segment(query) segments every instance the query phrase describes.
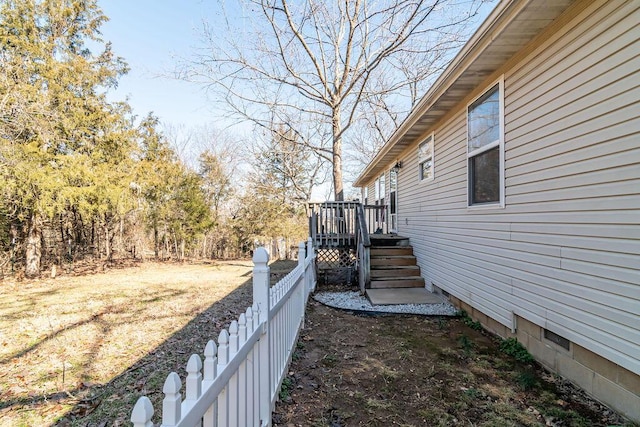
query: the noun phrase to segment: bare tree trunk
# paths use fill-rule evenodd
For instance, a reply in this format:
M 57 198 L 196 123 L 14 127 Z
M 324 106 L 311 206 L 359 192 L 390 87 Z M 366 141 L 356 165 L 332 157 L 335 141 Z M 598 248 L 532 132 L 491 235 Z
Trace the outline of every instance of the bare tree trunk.
M 61 241 L 60 247 L 57 251 L 57 263 L 62 265 L 62 260 L 68 249 L 70 253 L 70 245 L 68 245 L 67 239 L 65 234 L 64 225 L 64 220 L 62 214 L 59 214 L 60 237 Z
M 31 217 L 28 223 L 28 229 L 25 256 L 26 254 L 25 276 L 29 278 L 38 277 L 40 273 L 42 250 L 42 227 L 41 220 L 35 212 Z
M 342 136 L 341 134 L 342 130 L 340 110 L 338 107 L 333 110 L 332 124 L 333 146 L 332 162 L 333 164 L 333 173 L 334 195 L 335 201 L 344 201 L 342 164 Z
M 93 223 L 92 232 L 93 236 L 92 239 L 95 243 L 94 246 L 95 250 L 97 250 L 97 258 L 101 260 L 102 258 L 101 240 L 100 225 L 100 220 L 98 216 L 98 221 L 97 225 L 94 219 Z
M 173 232 L 173 244 L 176 258 L 179 258 L 180 254 L 178 247 L 178 241 L 177 236 L 175 232 Z
M 163 250 L 164 250 L 162 259 L 163 261 L 167 259 L 170 255 L 169 242 L 169 238 L 170 238 L 165 225 L 164 229 L 164 233 L 163 237 L 164 241 L 164 245 Z
M 119 235 L 119 246 L 118 250 L 123 254 L 126 250 L 126 246 L 124 234 L 124 216 L 121 216 L 120 220 Z
M 159 256 L 159 234 L 157 226 L 157 224 L 154 224 L 153 228 L 154 238 L 154 255 L 156 260 L 158 260 Z
M 16 256 L 16 247 L 18 243 L 18 225 L 12 221 L 10 227 L 10 234 L 11 238 L 10 245 L 10 254 L 11 270 L 12 274 L 15 270 Z
M 105 251 L 106 261 L 110 261 L 112 256 L 111 249 L 111 242 L 109 229 L 108 224 L 105 224 L 104 227 L 105 247 Z

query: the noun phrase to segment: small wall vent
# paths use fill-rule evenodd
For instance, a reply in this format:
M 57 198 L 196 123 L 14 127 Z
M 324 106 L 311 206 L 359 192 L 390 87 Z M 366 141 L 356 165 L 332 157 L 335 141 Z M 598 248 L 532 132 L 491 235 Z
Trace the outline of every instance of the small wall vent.
M 549 330 L 545 329 L 544 330 L 544 338 L 558 345 L 568 351 L 570 350 L 570 341 L 567 339 Z
M 435 285 L 435 283 L 431 282 L 432 288 L 433 286 L 434 293 L 443 295 L 443 296 L 447 298 L 451 295 L 448 292 L 439 287 L 440 286 Z

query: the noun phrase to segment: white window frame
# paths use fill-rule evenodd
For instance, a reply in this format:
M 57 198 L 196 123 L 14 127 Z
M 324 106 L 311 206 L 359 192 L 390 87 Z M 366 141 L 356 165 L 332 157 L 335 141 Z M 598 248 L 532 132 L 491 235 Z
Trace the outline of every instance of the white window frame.
M 433 132 L 423 139 L 418 145 L 417 160 L 418 158 L 418 177 L 421 182 L 426 182 L 433 181 L 435 177 L 435 160 L 434 156 L 435 136 Z M 431 173 L 429 177 L 425 178 L 423 174 L 423 164 L 430 160 L 431 162 Z M 430 143 L 430 148 L 429 153 L 424 153 L 422 148 L 426 143 Z
M 389 178 L 389 192 L 388 209 L 389 227 L 389 231 L 393 233 L 397 233 L 398 229 L 397 219 L 398 217 L 398 199 L 399 175 L 398 171 L 392 168 L 388 170 Z M 392 212 L 392 206 L 395 206 L 395 212 Z
M 466 119 L 466 142 L 467 160 L 466 164 L 467 170 L 467 205 L 468 209 L 480 209 L 505 208 L 505 158 L 504 149 L 505 145 L 504 138 L 504 74 L 499 79 L 488 86 L 483 92 L 468 103 L 465 111 Z M 469 152 L 469 109 L 476 101 L 484 96 L 498 85 L 499 113 L 499 132 L 498 139 L 484 146 Z M 496 147 L 499 147 L 499 200 L 494 202 L 480 203 L 472 204 L 472 181 L 470 160 L 474 157 Z
M 383 173 L 376 179 L 374 188 L 375 192 L 375 201 L 377 204 L 377 201 L 382 200 L 384 205 L 386 198 L 386 178 L 385 173 Z

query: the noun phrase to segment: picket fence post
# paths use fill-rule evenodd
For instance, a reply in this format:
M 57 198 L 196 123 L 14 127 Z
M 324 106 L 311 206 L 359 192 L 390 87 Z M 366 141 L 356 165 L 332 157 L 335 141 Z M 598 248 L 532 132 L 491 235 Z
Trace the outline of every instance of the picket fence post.
M 203 381 L 209 384 L 213 382 L 217 375 L 217 355 L 218 349 L 216 344 L 213 340 L 209 340 L 204 350 L 205 359 L 203 369 Z M 202 427 L 215 427 L 217 420 L 217 398 L 216 400 L 207 411 L 203 419 Z
M 313 259 L 315 255 L 315 251 L 313 245 L 313 241 L 310 236 L 307 241 L 307 256 L 310 260 L 309 264 L 306 271 L 308 290 L 308 294 L 314 293 L 315 288 L 315 264 L 313 263 Z
M 138 400 L 135 405 L 130 419 L 134 427 L 153 427 L 153 423 L 151 421 L 154 411 L 151 401 L 145 396 L 141 396 Z
M 307 285 L 306 262 L 306 255 L 305 242 L 299 242 L 298 261 L 298 265 L 302 271 L 302 279 L 301 277 L 302 284 L 300 285 L 302 289 L 301 296 L 301 311 L 300 328 L 304 328 L 305 314 L 305 310 L 307 299 Z
M 181 417 L 181 408 L 182 396 L 180 392 L 182 385 L 181 380 L 178 374 L 172 371 L 166 378 L 163 388 L 163 392 L 165 396 L 163 400 L 162 421 L 163 426 L 173 426 L 177 424 Z
M 304 326 L 306 301 L 315 288 L 314 250 L 311 238 L 299 244 L 299 256 L 297 268 L 271 288 L 270 281 L 269 254 L 264 248 L 256 248 L 253 258 L 253 304 L 226 328 L 220 331 L 217 344 L 211 339 L 204 348 L 204 361 L 199 354 L 193 354 L 188 360 L 184 385 L 178 374 L 173 372 L 168 375 L 163 386 L 164 397 L 162 405 L 162 427 L 170 427 L 200 419 L 196 424 L 203 427 L 228 426 L 250 426 L 271 427 L 272 404 L 276 397 L 278 385 L 286 372 L 286 366 L 295 345 L 292 341 Z M 139 398 L 133 409 L 130 419 L 134 427 L 153 427 L 152 419 L 154 410 L 149 399 L 143 396 Z M 218 394 L 214 396 L 211 388 L 215 385 Z M 238 359 L 240 351 L 243 356 L 242 360 Z M 279 310 L 272 313 L 275 306 Z M 184 395 L 180 392 L 184 386 Z M 201 401 L 206 395 L 207 401 Z
M 260 426 L 271 426 L 271 397 L 270 374 L 269 370 L 271 362 L 269 327 L 270 291 L 270 269 L 268 265 L 269 255 L 265 248 L 260 247 L 255 250 L 253 258 L 254 267 L 253 270 L 253 302 L 257 305 L 259 318 L 259 323 L 262 328 L 262 335 L 259 342 L 259 363 L 258 394 L 260 401 L 259 412 Z

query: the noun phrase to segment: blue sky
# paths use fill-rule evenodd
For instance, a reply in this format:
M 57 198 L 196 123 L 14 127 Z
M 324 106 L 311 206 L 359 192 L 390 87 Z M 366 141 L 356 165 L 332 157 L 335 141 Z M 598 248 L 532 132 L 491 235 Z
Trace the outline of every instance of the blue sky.
M 125 59 L 131 68 L 130 73 L 120 79 L 119 88 L 110 95 L 111 100 L 123 100 L 127 97 L 136 114 L 140 117 L 152 111 L 166 124 L 185 125 L 187 129 L 214 122 L 216 115 L 201 86 L 163 76 L 170 75 L 179 57 L 190 58 L 197 47 L 203 47 L 200 38 L 203 21 L 211 23 L 222 18 L 221 4 L 231 13 L 243 14 L 234 10 L 237 3 L 233 0 L 98 0 L 99 5 L 110 20 L 101 29 L 104 40 L 112 42 L 114 52 Z M 486 16 L 492 8 L 493 4 L 484 6 L 482 14 Z
M 233 15 L 240 18 L 244 13 L 238 10 L 236 0 L 98 0 L 98 4 L 109 19 L 101 29 L 104 40 L 112 42 L 114 53 L 125 59 L 131 71 L 120 79 L 118 89 L 109 93 L 109 98 L 113 101 L 126 99 L 132 107 L 135 114 L 140 118 L 152 111 L 164 125 L 169 125 L 178 131 L 178 137 L 186 135 L 192 130 L 208 125 L 218 129 L 227 128 L 231 123 L 224 123 L 208 101 L 205 91 L 201 86 L 168 77 L 174 69 L 179 58 L 191 58 L 198 47 L 204 46 L 200 39 L 204 21 L 211 24 L 223 18 L 222 5 Z M 251 131 L 248 126 L 233 127 L 243 133 Z M 482 15 L 486 16 L 493 5 L 485 5 Z
M 213 120 L 214 114 L 209 106 L 203 88 L 186 82 L 159 76 L 170 74 L 174 67 L 176 57 L 186 57 L 197 46 L 203 19 L 211 21 L 216 19 L 219 12 L 218 2 L 212 0 L 99 0 L 99 4 L 103 11 L 110 19 L 101 29 L 104 40 L 112 42 L 114 52 L 126 60 L 132 70 L 127 75 L 121 78 L 118 89 L 109 96 L 113 100 L 123 100 L 127 97 L 136 114 L 141 117 L 152 111 L 164 122 L 189 127 L 201 125 Z

